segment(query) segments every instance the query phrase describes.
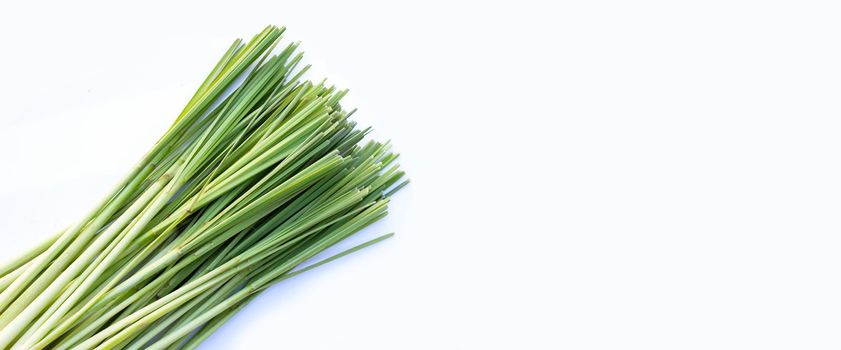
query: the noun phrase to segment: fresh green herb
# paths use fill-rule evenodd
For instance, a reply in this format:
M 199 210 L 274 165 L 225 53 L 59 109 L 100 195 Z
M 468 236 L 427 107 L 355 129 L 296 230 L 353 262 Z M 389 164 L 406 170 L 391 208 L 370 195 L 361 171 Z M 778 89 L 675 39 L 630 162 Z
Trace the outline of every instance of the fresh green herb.
M 284 29 L 270 26 L 246 43 L 238 39 L 225 53 L 169 129 L 120 184 L 89 215 L 0 269 L 0 349 L 192 349 L 261 291 L 278 282 L 390 237 L 385 235 L 303 268 L 312 258 L 386 215 L 389 197 L 406 183 L 388 143 L 362 142 L 370 129 L 359 130 L 339 103 L 346 91 L 300 79 L 310 66 L 298 67 L 302 57 L 295 43 L 275 51 Z

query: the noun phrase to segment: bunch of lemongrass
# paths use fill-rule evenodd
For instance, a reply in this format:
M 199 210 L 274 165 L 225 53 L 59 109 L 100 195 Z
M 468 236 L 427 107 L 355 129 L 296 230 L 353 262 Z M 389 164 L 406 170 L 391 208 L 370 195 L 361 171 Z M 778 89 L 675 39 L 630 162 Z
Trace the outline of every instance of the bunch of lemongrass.
M 302 57 L 295 43 L 275 51 L 283 29 L 271 25 L 247 43 L 237 40 L 216 65 L 166 133 L 120 184 L 82 220 L 0 269 L 0 349 L 193 349 L 258 293 L 270 285 L 387 238 L 390 233 L 318 262 L 307 264 L 311 258 L 386 215 L 388 198 L 406 183 L 387 144 L 362 141 L 369 129 L 359 130 L 339 103 L 345 92 L 323 84 L 300 80 L 307 67 L 297 68 Z

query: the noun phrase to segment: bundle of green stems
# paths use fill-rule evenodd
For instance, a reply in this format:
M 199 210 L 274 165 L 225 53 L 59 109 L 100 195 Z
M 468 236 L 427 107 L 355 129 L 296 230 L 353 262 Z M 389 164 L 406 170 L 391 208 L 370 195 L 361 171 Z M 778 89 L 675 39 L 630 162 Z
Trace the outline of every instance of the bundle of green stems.
M 298 67 L 302 57 L 297 42 L 278 49 L 284 28 L 270 26 L 247 42 L 236 40 L 212 70 L 169 129 L 111 193 L 86 216 L 42 244 L 0 268 L 0 349 L 193 349 L 259 293 L 278 282 L 390 237 L 384 235 L 314 263 L 316 256 L 386 215 L 390 196 L 407 183 L 388 144 L 364 140 L 370 129 L 359 129 L 339 103 L 347 91 L 301 79 L 310 66 Z

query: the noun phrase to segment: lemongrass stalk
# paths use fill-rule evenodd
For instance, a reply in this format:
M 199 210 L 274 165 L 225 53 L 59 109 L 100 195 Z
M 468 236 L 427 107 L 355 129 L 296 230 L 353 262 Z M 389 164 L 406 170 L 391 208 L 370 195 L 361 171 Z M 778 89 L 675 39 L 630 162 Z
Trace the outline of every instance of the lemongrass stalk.
M 73 251 L 81 249 L 87 242 L 77 238 L 71 241 L 69 246 L 63 251 L 57 260 L 53 262 L 28 286 L 21 293 L 3 312 L 0 316 L 0 327 L 5 327 L 27 307 L 40 293 L 53 284 L 55 276 L 63 270 L 69 262 L 69 258 L 61 259 L 62 256 L 67 256 L 69 251 Z M 55 289 L 65 286 L 63 285 L 55 285 Z
M 32 263 L 25 269 L 21 275 L 17 278 L 5 289 L 0 294 L 0 310 L 4 311 L 12 302 L 18 298 L 19 294 L 25 290 L 33 280 L 35 280 L 41 272 L 51 264 L 53 259 L 57 256 L 72 239 L 78 229 L 83 225 L 81 221 L 64 232 L 45 252 L 34 259 Z M 2 327 L 2 314 L 0 314 L 0 327 Z
M 138 253 L 131 261 L 121 267 L 119 272 L 112 276 L 108 283 L 99 287 L 97 291 L 91 293 L 92 297 L 89 296 L 85 305 L 74 309 L 73 315 L 69 317 L 65 316 L 61 325 L 48 336 L 46 338 L 51 341 L 58 337 L 62 332 L 67 330 L 77 319 L 81 317 L 87 312 L 93 312 L 97 310 L 90 307 L 95 304 L 98 300 L 125 276 L 133 270 L 150 254 L 158 247 L 156 246 L 166 240 L 164 236 L 160 236 L 157 240 Z
M 196 195 L 196 197 L 191 200 L 171 215 L 168 219 L 161 222 L 154 228 L 145 234 L 143 239 L 147 239 L 147 237 L 158 234 L 161 229 L 165 227 L 170 226 L 178 220 L 178 217 L 186 213 L 189 213 L 205 205 L 212 200 L 213 200 L 230 189 L 226 188 L 223 190 L 216 190 L 211 193 L 208 193 L 209 190 L 204 190 Z
M 247 264 L 236 257 L 230 261 L 232 265 L 223 265 L 212 273 L 203 276 L 199 279 L 154 302 L 113 324 L 82 343 L 76 349 L 89 349 L 95 347 L 99 349 L 109 349 L 136 335 L 141 330 L 165 315 L 177 309 L 194 298 L 225 283 L 255 263 L 254 261 Z
M 16 279 L 34 262 L 30 261 L 8 273 L 3 276 L 0 280 L 0 291 L 4 290 L 16 280 Z
M 54 279 L 52 283 L 7 324 L 0 332 L 0 348 L 5 348 L 26 328 L 35 317 L 40 314 L 47 305 L 53 301 L 62 288 L 76 276 L 134 216 L 144 208 L 147 204 L 169 181 L 172 175 L 165 175 L 157 181 L 115 221 L 103 232 L 62 272 Z M 90 227 L 79 237 L 92 236 L 96 229 Z M 106 220 L 103 215 L 94 220 L 94 222 Z M 63 257 L 76 256 L 75 252 L 68 254 L 64 254 Z M 129 192 L 121 192 L 122 195 Z M 55 262 L 53 266 L 59 266 Z
M 249 176 L 239 176 L 237 181 L 234 183 L 227 183 L 223 186 L 212 184 L 213 183 L 207 185 L 208 189 L 201 192 L 193 202 L 192 206 L 183 206 L 179 209 L 169 218 L 163 221 L 144 235 L 146 236 L 153 235 L 177 221 L 178 215 L 195 210 L 195 208 L 203 206 L 222 195 L 234 187 L 241 184 L 246 181 L 257 173 L 257 171 L 253 170 L 247 174 Z M 264 150 L 251 150 L 250 152 L 261 154 Z M 259 166 L 260 162 L 251 162 L 252 166 Z
M 174 330 L 147 348 L 147 350 L 161 350 L 186 336 L 215 317 L 245 301 L 252 295 L 261 291 L 276 283 L 330 262 L 374 244 L 389 238 L 394 234 L 388 234 L 374 239 L 353 247 L 293 273 L 289 273 L 294 267 L 328 248 L 348 235 L 339 235 L 338 239 L 328 236 L 304 251 L 282 263 L 271 271 L 261 276 L 230 297 Z
M 148 265 L 114 288 L 98 300 L 97 304 L 104 305 L 111 300 L 137 285 L 152 275 L 165 268 L 180 257 L 188 246 L 179 247 Z M 328 170 L 339 165 L 342 159 L 334 155 L 330 157 L 326 157 L 308 168 L 309 171 L 305 171 L 297 175 L 277 188 L 273 190 L 274 196 L 267 196 L 263 198 L 263 202 L 274 202 L 274 206 L 282 203 L 280 195 L 293 192 L 298 188 L 305 185 L 307 181 L 317 180 L 321 176 Z M 226 230 L 231 231 L 235 230 L 237 226 L 242 226 L 246 223 L 243 221 L 231 221 L 236 223 L 236 226 L 229 228 L 230 225 L 215 226 L 216 231 Z M 74 320 L 66 322 L 58 328 L 61 330 L 67 330 Z M 210 249 L 222 242 L 202 246 L 202 249 Z M 79 312 L 70 318 L 80 317 L 82 313 Z M 96 306 L 90 307 L 95 310 Z
M 31 263 L 36 258 L 46 251 L 51 246 L 56 242 L 64 231 L 64 229 L 57 234 L 49 238 L 30 250 L 21 255 L 16 258 L 6 262 L 0 270 L 0 277 L 4 277 L 11 272 L 19 270 L 23 265 Z
M 240 181 L 248 177 L 237 176 L 245 172 L 241 170 L 244 166 L 249 169 L 262 164 L 266 164 L 265 160 L 271 155 L 278 151 L 287 149 L 290 144 L 297 141 L 295 135 L 299 135 L 307 133 L 315 128 L 320 121 L 314 121 L 301 128 L 298 128 L 299 123 L 314 115 L 310 113 L 315 110 L 320 104 L 318 103 L 313 103 L 290 120 L 288 124 L 286 122 L 280 132 L 295 134 L 282 140 L 278 140 L 273 144 L 256 146 L 253 148 L 235 163 L 228 166 L 218 179 L 209 185 L 221 188 L 219 191 L 223 191 L 226 187 L 221 184 L 228 184 L 230 180 L 225 181 L 222 179 L 236 179 Z
M 174 125 L 184 125 L 183 120 L 192 120 L 200 115 L 194 111 L 206 109 L 225 89 L 235 79 L 243 72 L 270 46 L 279 38 L 284 29 L 273 26 L 268 26 L 264 31 L 257 35 L 243 47 L 235 52 L 232 57 L 222 57 L 226 62 L 225 67 L 217 74 L 211 73 L 214 78 L 212 82 L 203 85 L 174 122 Z
M 65 231 L 48 250 L 35 259 L 28 269 L 6 289 L 0 295 L 0 310 L 5 310 L 0 317 L 0 326 L 6 325 L 23 307 L 28 304 L 51 283 L 55 276 L 59 274 L 75 257 L 82 248 L 106 221 L 116 212 L 121 209 L 127 199 L 136 188 L 141 185 L 143 177 L 151 171 L 151 167 L 143 165 L 144 159 L 115 189 L 116 195 L 109 196 L 99 204 L 95 208 L 86 218 Z M 7 307 L 14 300 L 14 312 L 10 312 Z M 46 268 L 43 274 L 40 272 Z M 93 222 L 88 223 L 92 218 Z
M 71 284 L 62 291 L 60 295 L 50 306 L 46 311 L 41 314 L 37 321 L 33 322 L 25 334 L 19 339 L 27 339 L 51 317 L 59 308 L 62 305 L 75 294 L 80 292 L 78 288 L 91 276 L 92 268 L 98 266 L 117 248 L 118 244 L 126 235 L 130 228 L 135 228 L 140 220 L 140 216 L 133 219 L 126 229 L 118 235 L 116 239 L 108 243 L 107 247 L 95 259 L 79 276 L 75 278 Z M 129 258 L 121 254 L 121 263 Z M 21 340 L 16 347 L 20 348 Z M 100 280 L 96 282 L 102 283 Z M 159 192 L 158 196 L 162 195 Z
M 192 310 L 173 326 L 173 331 L 155 343 L 152 348 L 163 348 L 169 345 L 177 349 L 176 340 L 188 340 L 183 348 L 192 348 L 189 344 L 194 343 L 196 347 L 206 336 L 200 335 L 203 331 L 208 335 L 231 315 L 225 316 L 226 312 L 234 311 L 235 312 L 243 307 L 252 299 L 253 295 L 275 284 L 336 260 L 392 237 L 394 233 L 389 233 L 344 250 L 336 254 L 302 268 L 284 274 L 271 281 L 251 294 L 243 295 L 240 299 L 226 302 L 229 308 L 222 307 L 217 309 L 218 305 L 231 294 L 216 293 L 213 300 L 207 302 Z M 189 339 L 189 333 L 204 325 L 210 328 L 201 330 L 195 336 L 198 340 Z M 280 265 L 283 260 L 276 260 L 266 264 L 266 267 Z M 254 273 L 249 279 L 255 279 L 266 272 L 261 270 Z M 220 316 L 221 318 L 215 326 L 212 321 Z M 236 298 L 234 295 L 229 298 Z
M 54 240 L 43 256 L 35 259 L 32 265 L 24 272 L 20 278 L 13 283 L 0 294 L 0 310 L 5 309 L 7 305 L 17 298 L 18 294 L 24 288 L 44 269 L 46 263 L 50 262 L 54 259 L 76 234 L 79 229 L 91 218 L 97 215 L 103 206 L 104 206 L 113 200 L 109 196 L 100 204 L 96 206 L 92 213 L 72 227 L 66 230 Z M 138 167 L 127 176 L 123 182 L 116 186 L 114 192 L 127 186 L 134 180 L 138 180 L 139 176 L 136 176 L 140 168 L 157 153 L 156 152 L 168 145 L 168 141 L 173 129 L 177 128 L 179 119 L 175 121 L 174 127 L 169 130 L 142 161 L 139 163 Z M 209 95 L 215 98 L 218 94 L 223 86 L 222 82 L 218 82 L 212 86 L 215 89 L 213 94 L 203 94 L 200 99 L 207 100 Z M 200 109 L 195 108 L 192 104 L 187 105 L 179 118 L 191 114 L 198 114 Z M 243 67 L 228 68 L 237 74 L 242 71 Z M 242 66 L 250 64 L 248 59 L 237 61 Z M 232 77 L 225 77 L 222 81 L 231 81 Z M 201 95 L 198 92 L 196 96 Z M 60 264 L 54 264 L 56 267 Z
M 42 337 L 58 323 L 61 316 L 68 312 L 73 305 L 88 292 L 88 290 L 110 264 L 117 259 L 121 252 L 128 246 L 129 242 L 143 230 L 152 218 L 184 181 L 181 177 L 181 169 L 180 168 L 174 176 L 174 181 L 169 181 L 169 178 L 162 178 L 163 182 L 168 182 L 166 189 L 160 193 L 156 194 L 156 198 L 142 212 L 135 223 L 118 239 L 115 247 L 109 251 L 100 255 L 101 261 L 97 264 L 91 265 L 92 270 L 67 299 L 63 301 L 60 305 L 40 327 L 37 331 L 32 334 L 30 339 L 22 344 L 24 344 L 23 348 L 29 347 Z
M 175 311 L 167 315 L 163 319 L 159 320 L 152 326 L 146 329 L 140 334 L 129 344 L 125 348 L 125 350 L 138 350 L 145 349 L 148 343 L 158 336 L 177 321 L 194 309 L 199 307 L 203 304 L 213 304 L 221 296 L 227 296 L 240 287 L 244 278 L 243 276 L 235 276 L 224 284 L 216 289 L 212 289 L 207 291 L 202 295 L 196 298 Z
M 275 247 L 269 246 L 252 248 L 248 253 L 242 254 L 231 259 L 226 263 L 162 298 L 157 300 L 129 316 L 118 321 L 95 335 L 79 345 L 80 350 L 91 348 L 108 339 L 101 347 L 117 344 L 131 336 L 144 326 L 154 321 L 188 301 L 197 295 L 226 281 L 234 275 L 243 271 L 279 252 L 287 248 L 290 244 L 285 244 Z M 346 206 L 355 202 L 354 199 L 360 199 L 366 195 L 368 191 L 358 191 L 348 195 L 346 200 L 338 203 L 333 207 L 321 214 L 317 218 L 332 216 L 335 211 L 339 211 Z
M 128 294 L 126 298 L 109 308 L 89 311 L 90 317 L 76 329 L 65 338 L 57 345 L 51 347 L 50 343 L 57 339 L 61 334 L 46 337 L 33 346 L 32 350 L 46 349 L 49 345 L 51 349 L 60 350 L 65 350 L 76 346 L 92 335 L 96 333 L 99 328 L 120 312 L 130 305 L 145 297 L 150 296 L 163 282 L 163 280 L 156 280 Z
M 128 315 L 137 310 L 129 307 L 133 305 L 140 305 L 136 308 L 147 304 L 146 300 L 152 300 L 165 282 L 174 277 L 183 267 L 176 266 L 172 269 L 168 269 L 161 275 L 150 283 L 136 287 L 125 294 L 125 298 L 121 300 L 113 300 L 119 304 L 105 304 L 106 307 L 96 307 L 103 304 L 98 304 L 94 307 L 89 307 L 79 314 L 96 315 L 98 317 L 89 317 L 56 346 L 56 350 L 68 348 L 77 344 L 93 334 L 103 325 L 116 315 L 121 313 Z M 72 322 L 65 322 L 34 346 L 33 350 L 44 348 L 60 336 L 72 326 Z M 197 259 L 189 259 L 178 262 L 181 266 L 202 263 Z M 73 315 L 77 318 L 82 315 Z M 116 317 L 120 319 L 124 317 Z
M 29 336 L 46 321 L 47 318 L 52 315 L 62 302 L 69 297 L 70 293 L 74 292 L 76 288 L 84 279 L 86 275 L 83 275 L 74 280 L 73 285 L 63 291 L 61 297 L 46 311 L 40 316 L 37 322 L 32 325 L 21 339 L 25 339 Z M 93 295 L 101 290 L 116 271 L 122 266 L 131 260 L 132 256 L 123 256 L 118 263 L 110 267 L 103 277 L 100 278 L 96 284 L 100 286 L 84 297 L 88 299 Z M 77 312 L 81 307 L 81 305 L 77 305 L 71 312 Z M 107 249 L 109 251 L 113 249 L 113 245 L 109 245 Z M 102 260 L 99 259 L 93 263 L 97 264 Z
M 79 320 L 86 315 L 96 315 L 101 312 L 104 308 L 108 308 L 108 318 L 96 317 L 83 323 L 84 331 L 75 333 L 72 338 L 77 340 L 93 333 L 93 328 L 104 323 L 112 316 L 122 311 L 130 304 L 124 303 L 117 306 L 111 305 L 110 301 L 116 298 L 102 300 L 104 294 L 111 289 L 106 287 L 99 292 L 86 304 L 77 310 L 70 316 L 64 318 L 61 324 L 54 329 L 37 344 L 33 349 L 39 349 L 44 347 L 51 342 L 55 340 L 69 330 Z M 171 280 L 180 271 L 186 266 L 190 265 L 198 261 L 198 257 L 194 258 L 180 261 L 178 265 L 168 269 L 152 283 L 146 285 L 138 292 L 126 291 L 130 296 L 129 300 L 133 303 L 140 299 L 144 295 L 149 295 L 149 298 L 153 297 L 156 292 L 149 294 L 149 290 L 156 290 L 165 281 Z
M 63 288 L 55 302 L 52 303 L 49 308 L 40 315 L 37 320 L 31 323 L 25 333 L 21 336 L 12 349 L 27 349 L 26 343 L 23 341 L 31 338 L 38 328 L 39 328 L 59 309 L 60 305 L 72 295 L 83 282 L 86 277 L 87 277 L 88 271 L 84 271 L 86 272 L 71 281 L 72 282 Z M 107 256 L 104 254 L 113 250 L 116 242 L 111 242 L 106 248 L 103 253 L 96 257 L 92 264 L 94 266 L 98 265 Z
M 252 300 L 256 293 L 260 292 L 275 284 L 329 263 L 383 241 L 392 237 L 394 233 L 390 233 L 365 242 L 295 271 L 287 272 L 277 275 L 269 275 L 268 281 L 260 282 L 259 287 L 252 285 L 233 295 L 223 302 L 219 303 L 196 316 L 191 318 L 189 322 L 180 324 L 166 335 L 145 349 L 150 350 L 161 350 L 176 343 L 189 335 L 204 324 L 207 330 L 203 329 L 183 345 L 182 349 L 194 349 L 214 331 L 220 327 L 222 323 Z M 216 323 L 209 323 L 221 316 Z
M 237 279 L 228 282 L 221 290 L 215 293 L 212 297 L 196 307 L 194 306 L 187 306 L 181 309 L 187 309 L 189 310 L 178 311 L 179 316 L 185 313 L 183 312 L 190 311 L 181 318 L 175 317 L 179 321 L 172 326 L 177 328 L 201 314 L 213 305 L 217 304 L 226 298 L 234 292 L 242 282 L 241 279 Z M 237 247 L 246 249 L 254 244 L 247 240 Z M 262 237 L 264 237 L 257 232 L 249 237 L 251 239 Z M 271 228 L 273 226 L 271 222 L 263 225 L 263 226 Z M 268 265 L 276 264 L 278 260 L 276 259 L 273 261 L 268 263 Z M 173 317 L 169 315 L 166 322 L 169 323 Z M 234 255 L 234 256 L 238 254 L 236 249 L 230 253 Z M 144 341 L 139 344 L 145 344 L 149 341 Z M 318 228 L 313 230 L 316 231 L 321 228 Z
M 198 295 L 225 282 L 238 271 L 229 267 L 225 273 L 221 273 L 205 279 L 189 288 L 184 288 L 169 294 L 111 325 L 78 345 L 73 349 L 100 349 L 117 344 L 152 322 Z M 107 342 L 99 345 L 103 341 Z
M 189 274 L 181 272 L 181 276 L 177 276 L 169 280 L 162 290 L 158 292 L 158 296 L 162 296 L 176 289 L 181 285 L 195 278 L 209 272 L 223 264 L 227 260 L 236 255 L 243 243 L 248 243 L 248 240 L 243 240 L 243 238 L 249 235 L 253 230 L 249 228 L 237 235 L 224 246 L 218 247 L 213 253 L 208 254 L 208 258 L 202 257 L 205 261 L 193 273 Z
M 200 346 L 202 342 L 208 338 L 231 318 L 243 308 L 252 300 L 257 296 L 253 295 L 233 307 L 226 310 L 222 313 L 208 322 L 195 334 L 191 336 L 189 335 L 185 336 L 186 342 L 179 348 L 182 350 L 194 350 Z
M 94 295 L 88 297 L 88 304 L 78 306 L 73 310 L 71 318 L 66 316 L 62 319 L 63 323 L 55 329 L 47 336 L 43 338 L 50 342 L 61 335 L 63 331 L 70 327 L 72 323 L 83 315 L 86 311 L 90 311 L 95 314 L 95 310 L 89 310 L 91 305 L 106 291 L 115 284 L 121 280 L 129 273 L 156 248 L 156 244 L 150 244 L 142 249 L 137 255 L 132 256 L 122 256 L 124 260 L 131 258 L 127 263 L 118 265 L 119 271 L 109 275 L 109 281 L 103 281 L 98 290 L 90 294 Z M 55 333 L 58 330 L 62 330 L 62 332 Z M 163 235 L 159 239 L 164 240 Z
M 180 318 L 186 314 L 190 309 L 208 301 L 214 294 L 219 294 L 227 286 L 233 284 L 237 284 L 239 279 L 235 277 L 230 280 L 225 284 L 215 289 L 210 289 L 203 294 L 187 303 L 182 307 L 170 313 L 145 329 L 134 337 L 133 339 L 129 338 L 124 341 L 124 350 L 137 350 L 144 349 L 146 345 L 170 327 Z
M 51 304 L 49 308 L 40 315 L 36 320 L 31 323 L 23 334 L 19 336 L 11 350 L 15 350 L 30 349 L 27 342 L 42 324 L 47 321 L 48 317 L 54 313 L 59 307 L 62 302 L 67 299 L 74 290 L 82 283 L 84 276 L 79 276 L 62 289 L 59 296 L 54 303 Z M 94 263 L 95 264 L 102 260 L 105 256 L 101 254 Z
M 77 344 L 83 339 L 91 335 L 111 318 L 120 313 L 131 313 L 136 310 L 130 308 L 131 305 L 144 305 L 148 302 L 143 300 L 152 300 L 165 282 L 170 281 L 181 268 L 177 266 L 168 270 L 150 283 L 130 291 L 126 294 L 126 298 L 116 305 L 106 305 L 108 308 L 99 308 L 87 306 L 73 317 L 81 317 L 82 314 L 89 315 L 96 315 L 93 317 L 89 317 L 82 323 L 77 328 L 70 337 L 63 340 L 55 349 L 60 349 Z M 71 327 L 73 322 L 64 322 L 55 330 L 48 335 L 37 344 L 33 346 L 33 350 L 38 349 L 42 349 L 62 335 L 64 331 Z M 180 261 L 181 266 L 187 265 L 200 264 L 201 260 L 196 259 Z
M 209 237 L 218 234 L 225 236 L 230 236 L 239 231 L 235 228 L 250 225 L 256 218 L 228 218 L 215 225 L 209 227 L 205 234 L 199 237 L 206 237 L 204 240 L 186 242 L 150 264 L 146 266 L 131 277 L 113 289 L 109 294 L 113 297 L 136 285 L 166 267 L 186 253 L 196 248 L 201 243 L 206 243 Z M 296 193 L 331 169 L 338 166 L 341 162 L 341 158 L 335 155 L 331 155 L 308 167 L 308 171 L 303 171 L 287 181 L 282 185 L 272 190 L 271 194 L 260 198 L 261 199 L 242 211 L 247 214 L 251 211 L 257 212 L 265 211 L 264 207 L 268 205 L 276 207 L 283 203 Z M 210 249 L 215 246 L 205 245 L 201 249 Z M 108 296 L 102 299 L 107 300 Z
M 81 241 L 73 241 L 74 236 L 76 231 L 81 227 L 81 223 L 72 227 L 67 231 L 44 253 L 40 255 L 5 289 L 0 294 L 0 310 L 4 310 L 0 316 L 0 328 L 6 324 L 16 315 L 18 310 L 24 306 L 30 301 L 51 282 L 52 275 L 62 268 L 63 261 L 53 261 L 53 259 L 63 251 L 67 244 L 81 244 Z M 43 269 L 47 270 L 42 274 Z
M 180 117 L 186 114 L 195 104 L 197 100 L 207 93 L 211 83 L 213 83 L 221 74 L 230 63 L 232 58 L 243 48 L 242 39 L 236 39 L 231 45 L 224 55 L 220 59 L 199 87 L 196 92 L 184 108 L 179 116 L 174 122 L 177 123 Z
M 36 348 L 41 348 L 54 340 L 70 327 L 75 319 L 80 317 L 84 314 L 96 314 L 100 312 L 100 310 L 96 308 L 92 308 L 93 303 L 101 295 L 101 293 L 95 297 L 86 305 L 77 311 L 75 315 L 68 320 L 66 320 L 43 340 L 38 344 Z M 177 267 L 176 268 L 167 270 L 165 274 L 159 277 L 161 281 L 171 281 L 171 276 L 181 269 Z M 125 307 L 121 306 L 111 308 L 109 312 L 115 313 L 120 311 Z M 141 292 L 139 293 L 133 293 L 131 294 L 137 296 L 147 292 Z M 159 284 L 154 283 L 150 286 L 155 287 L 159 285 Z M 104 320 L 97 320 L 94 318 L 96 322 L 102 323 Z M 79 335 L 78 331 L 75 335 Z M 150 294 L 149 297 L 154 296 Z

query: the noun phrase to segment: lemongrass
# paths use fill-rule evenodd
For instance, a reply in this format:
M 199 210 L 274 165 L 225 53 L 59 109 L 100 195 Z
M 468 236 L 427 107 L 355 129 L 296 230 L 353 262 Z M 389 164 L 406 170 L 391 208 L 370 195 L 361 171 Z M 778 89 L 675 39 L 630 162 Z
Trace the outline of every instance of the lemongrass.
M 135 167 L 92 212 L 54 238 L 0 267 L 0 348 L 25 349 L 193 349 L 257 294 L 271 285 L 390 237 L 383 236 L 301 269 L 308 260 L 386 215 L 390 196 L 406 184 L 387 143 L 360 143 L 371 129 L 359 130 L 339 103 L 347 92 L 328 85 L 300 80 L 310 66 L 298 67 L 302 57 L 295 42 L 274 53 L 284 29 L 270 26 L 246 43 L 237 39 L 217 63 L 167 131 Z

